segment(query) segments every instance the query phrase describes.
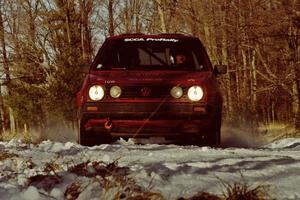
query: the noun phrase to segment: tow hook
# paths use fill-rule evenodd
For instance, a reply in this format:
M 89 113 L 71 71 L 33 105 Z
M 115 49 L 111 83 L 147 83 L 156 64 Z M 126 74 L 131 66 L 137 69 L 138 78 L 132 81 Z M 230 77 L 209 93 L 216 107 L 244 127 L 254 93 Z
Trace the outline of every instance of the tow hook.
M 113 125 L 112 124 L 112 120 L 110 118 L 106 118 L 106 120 L 104 124 L 104 128 L 109 131 L 111 130 Z

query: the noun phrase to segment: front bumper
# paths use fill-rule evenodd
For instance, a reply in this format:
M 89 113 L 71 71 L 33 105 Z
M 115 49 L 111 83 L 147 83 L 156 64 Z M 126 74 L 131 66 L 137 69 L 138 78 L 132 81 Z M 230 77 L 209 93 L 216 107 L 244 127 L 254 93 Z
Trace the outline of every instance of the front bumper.
M 79 114 L 81 121 L 82 128 L 86 131 L 92 130 L 93 133 L 109 134 L 114 137 L 171 137 L 169 138 L 176 137 L 188 134 L 206 135 L 208 133 L 212 126 L 216 110 L 214 107 L 201 103 L 155 103 L 151 102 L 145 103 L 115 103 L 103 103 L 105 102 L 97 104 L 93 103 L 87 103 L 80 109 L 82 109 Z

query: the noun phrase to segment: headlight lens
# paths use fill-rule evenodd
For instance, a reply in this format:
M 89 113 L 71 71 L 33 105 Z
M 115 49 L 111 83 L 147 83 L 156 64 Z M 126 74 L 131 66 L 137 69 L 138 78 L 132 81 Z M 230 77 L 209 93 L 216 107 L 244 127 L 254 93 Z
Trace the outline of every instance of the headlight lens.
M 118 86 L 114 86 L 110 88 L 110 96 L 114 98 L 119 98 L 121 95 L 122 91 L 120 87 Z
M 199 86 L 193 86 L 189 88 L 188 92 L 188 96 L 191 101 L 198 101 L 202 99 L 204 95 L 203 89 Z
M 170 93 L 172 97 L 173 97 L 177 99 L 181 97 L 182 97 L 183 93 L 183 89 L 181 87 L 177 86 L 176 86 L 172 88 Z
M 89 95 L 90 99 L 94 101 L 98 101 L 102 99 L 104 96 L 104 90 L 102 86 L 98 85 L 93 85 L 95 86 L 90 87 L 89 91 Z

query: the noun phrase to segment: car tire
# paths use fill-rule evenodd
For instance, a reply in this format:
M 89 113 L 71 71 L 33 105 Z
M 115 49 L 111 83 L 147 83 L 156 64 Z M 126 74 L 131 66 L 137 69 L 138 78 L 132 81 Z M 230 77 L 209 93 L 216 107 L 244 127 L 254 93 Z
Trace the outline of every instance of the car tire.
M 79 126 L 78 139 L 77 139 L 79 144 L 85 146 L 92 146 L 104 144 L 109 144 L 113 142 L 113 139 L 109 134 L 105 133 L 97 133 L 93 130 L 85 130 L 84 125 L 83 127 L 84 122 L 81 120 L 79 120 Z
M 208 134 L 208 138 L 207 145 L 214 147 L 219 147 L 221 144 L 221 119 L 222 121 L 221 113 L 220 109 L 218 109 L 212 122 L 211 128 Z
M 77 122 L 78 127 L 77 132 L 77 143 L 84 146 L 89 146 L 89 143 L 88 138 L 87 138 L 85 129 L 83 125 L 81 109 L 83 108 L 79 107 L 77 111 L 77 115 L 78 121 L 77 120 L 78 124 Z
M 78 123 L 79 128 L 77 129 L 79 130 L 78 133 L 77 138 L 78 144 L 85 146 L 92 146 L 93 144 L 91 142 L 91 138 L 89 137 L 90 133 L 89 135 L 87 131 L 86 132 L 84 126 L 82 124 L 81 120 L 79 120 Z

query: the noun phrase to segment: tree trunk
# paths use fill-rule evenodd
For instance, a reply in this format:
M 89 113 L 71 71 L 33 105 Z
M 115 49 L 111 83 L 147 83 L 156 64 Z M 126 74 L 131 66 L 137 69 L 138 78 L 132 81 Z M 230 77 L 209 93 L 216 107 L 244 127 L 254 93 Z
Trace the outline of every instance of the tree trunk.
M 160 19 L 160 25 L 161 31 L 162 33 L 166 33 L 167 31 L 165 21 L 165 15 L 163 7 L 163 3 L 162 0 L 156 0 L 158 7 L 158 12 Z
M 114 35 L 114 25 L 113 10 L 113 0 L 109 0 L 108 6 L 109 22 L 109 35 L 112 36 Z
M 210 17 L 203 21 L 203 30 L 205 38 L 206 45 L 207 51 L 209 55 L 212 62 L 213 63 L 218 63 L 219 61 L 217 54 L 217 45 L 216 38 L 217 34 L 215 30 L 214 29 L 214 21 L 216 20 L 211 17 Z M 200 11 L 204 13 L 209 12 L 213 12 L 213 11 L 212 7 L 208 12 L 204 9 Z
M 81 1 L 80 2 L 81 21 L 81 44 L 82 56 L 84 60 L 88 60 L 88 55 L 86 47 L 86 41 L 85 43 L 86 38 L 85 35 L 86 37 L 85 33 L 87 29 L 87 19 L 86 14 L 87 16 L 86 9 L 86 2 L 87 1 L 83 0 Z
M 242 110 L 242 114 L 246 114 L 246 105 L 247 91 L 247 82 L 248 78 L 247 73 L 247 57 L 245 48 L 242 48 L 241 52 L 242 54 L 242 63 L 243 61 L 242 70 L 242 76 L 241 91 L 241 95 L 242 107 L 241 105 Z
M 256 63 L 256 54 L 255 50 L 252 50 L 251 67 L 251 108 L 252 112 L 256 113 L 257 97 L 256 90 L 257 92 L 257 80 Z
M 12 108 L 9 108 L 10 123 L 10 131 L 13 136 L 16 132 L 16 128 L 15 119 L 13 115 L 13 112 Z
M 194 2 L 193 0 L 189 0 L 188 5 L 189 3 L 189 10 L 191 14 L 192 18 L 192 22 L 190 23 L 191 27 L 191 31 L 193 36 L 198 37 L 199 32 L 198 27 L 199 27 L 195 18 L 196 18 L 197 14 L 194 6 Z
M 272 121 L 273 124 L 275 124 L 275 104 L 276 103 L 272 102 L 271 107 Z
M 0 6 L 0 37 L 1 43 L 0 43 L 2 47 L 3 64 L 6 85 L 8 85 L 10 81 L 10 74 L 8 62 L 6 50 L 5 36 L 4 29 L 3 18 L 2 13 L 3 15 L 2 10 L 2 9 Z
M 222 36 L 221 43 L 221 55 L 222 55 L 221 59 L 222 63 L 220 64 L 225 64 L 223 65 L 229 66 L 228 59 L 227 39 L 227 34 L 225 28 L 226 20 L 225 22 L 226 16 L 226 10 L 221 8 L 221 6 L 220 5 L 221 21 L 221 27 L 224 27 L 222 28 L 221 29 L 221 38 Z M 233 117 L 233 108 L 232 93 L 231 80 L 230 73 L 227 73 L 226 76 L 226 85 L 227 91 L 226 89 L 227 94 L 227 98 L 226 103 L 227 105 L 228 117 L 231 121 Z
M 299 53 L 300 49 L 300 44 L 299 29 L 295 24 L 293 20 L 296 20 L 291 18 L 290 21 L 290 26 L 288 32 L 289 39 L 288 41 L 292 59 L 290 63 L 292 79 L 292 105 L 294 117 L 294 124 L 296 129 L 300 130 L 300 69 L 299 71 L 300 63 L 300 57 Z M 295 1 L 294 0 L 293 5 L 295 5 Z
M 81 3 L 81 41 L 82 55 L 85 62 L 86 60 L 86 63 L 91 63 L 92 61 L 92 56 L 91 37 L 91 32 L 89 26 L 89 16 L 91 12 L 92 6 L 92 4 L 90 0 L 82 0 Z
M 298 72 L 297 71 L 297 64 L 293 64 L 292 69 L 293 82 L 292 89 L 292 104 L 294 116 L 294 122 L 295 128 L 300 130 L 300 88 L 299 84 L 300 77 L 296 75 L 300 73 Z M 299 65 L 298 63 L 298 67 L 300 67 Z
M 135 32 L 137 33 L 141 32 L 140 27 L 140 20 L 139 11 L 140 13 L 139 4 L 140 2 L 139 1 L 135 1 L 134 7 L 135 13 L 134 11 L 135 15 Z
M 0 136 L 6 132 L 6 125 L 5 120 L 6 122 L 5 116 L 5 112 L 3 99 L 2 95 L 2 91 L 1 87 L 3 86 L 0 86 L 0 111 L 1 119 L 0 117 L 1 123 L 1 129 Z
M 71 30 L 70 23 L 70 19 L 71 21 L 70 16 L 70 5 L 69 0 L 67 2 L 67 9 L 65 19 L 67 21 L 65 21 L 67 37 L 68 41 L 68 43 L 71 47 L 71 38 L 72 40 L 71 36 L 71 32 L 70 28 Z
M 5 83 L 6 85 L 9 84 L 10 80 L 10 75 L 6 50 L 5 35 L 2 12 L 2 6 L 0 3 L 0 46 L 2 46 L 2 55 L 3 65 L 5 77 Z M 5 109 L 2 92 L 2 82 L 0 85 L 0 106 L 1 124 L 1 131 L 3 134 L 6 130 L 6 126 Z
M 130 28 L 128 27 L 130 27 L 130 23 L 131 21 L 129 17 L 129 9 L 128 0 L 125 0 L 125 4 L 124 17 L 125 29 L 125 33 L 129 33 L 130 32 Z

